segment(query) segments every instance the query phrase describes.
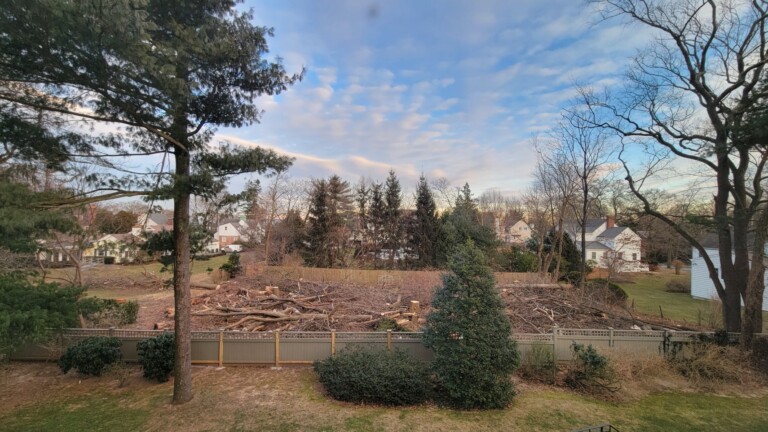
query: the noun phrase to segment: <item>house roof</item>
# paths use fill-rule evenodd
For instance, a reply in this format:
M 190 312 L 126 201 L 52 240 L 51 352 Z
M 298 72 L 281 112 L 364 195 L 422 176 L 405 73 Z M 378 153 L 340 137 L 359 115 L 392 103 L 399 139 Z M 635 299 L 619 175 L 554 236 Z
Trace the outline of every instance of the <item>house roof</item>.
M 612 227 L 614 228 L 609 228 L 602 232 L 598 237 L 602 237 L 607 238 L 614 239 L 620 235 L 623 232 L 629 228 L 625 227 Z
M 605 245 L 599 242 L 595 241 L 589 241 L 584 244 L 586 245 L 585 246 L 586 250 L 612 250 L 612 249 Z M 576 244 L 579 245 L 579 243 Z
M 170 225 L 169 221 L 168 220 L 168 215 L 161 213 L 152 213 L 147 216 L 148 221 L 151 221 L 159 225 Z

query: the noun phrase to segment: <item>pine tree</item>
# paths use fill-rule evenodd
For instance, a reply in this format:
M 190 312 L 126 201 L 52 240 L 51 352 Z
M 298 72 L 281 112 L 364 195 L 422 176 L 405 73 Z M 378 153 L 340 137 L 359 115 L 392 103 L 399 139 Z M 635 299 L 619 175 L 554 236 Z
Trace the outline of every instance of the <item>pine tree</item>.
M 304 253 L 304 258 L 307 265 L 318 267 L 328 267 L 328 249 L 330 241 L 331 230 L 328 206 L 328 188 L 326 180 L 322 179 L 314 182 L 311 197 L 311 201 L 307 219 L 307 243 Z
M 421 268 L 436 266 L 437 236 L 439 232 L 439 221 L 437 215 L 436 204 L 430 188 L 425 177 L 422 175 L 417 186 L 416 197 L 416 210 L 408 226 L 408 246 L 409 251 L 417 255 L 417 265 Z
M 458 247 L 449 262 L 449 273 L 443 276 L 443 284 L 435 294 L 423 338 L 424 344 L 434 352 L 433 370 L 437 380 L 438 402 L 457 409 L 486 409 L 503 408 L 511 402 L 514 392 L 510 375 L 519 365 L 519 355 L 516 344 L 511 338 L 511 326 L 496 288 L 493 274 L 487 265 L 484 253 L 469 242 Z
M 330 243 L 327 251 L 328 255 L 328 267 L 335 267 L 336 265 L 345 266 L 346 262 L 346 254 L 347 246 L 350 235 L 349 224 L 352 211 L 352 204 L 351 189 L 349 183 L 343 180 L 337 175 L 333 175 L 327 182 L 328 198 L 328 211 L 330 235 Z
M 115 197 L 143 195 L 151 199 L 172 199 L 174 203 L 174 240 L 175 244 L 174 289 L 176 346 L 173 403 L 183 403 L 192 399 L 190 308 L 190 195 L 211 196 L 224 189 L 227 175 L 287 168 L 292 161 L 271 151 L 224 146 L 213 152 L 207 145 L 216 126 L 240 127 L 258 121 L 262 112 L 254 104 L 257 96 L 279 94 L 301 77 L 287 74 L 279 61 L 270 62 L 264 58 L 268 52 L 267 37 L 272 36 L 272 28 L 253 26 L 251 14 L 238 11 L 234 0 L 148 0 L 138 7 L 131 2 L 57 2 L 30 0 L 3 4 L 0 20 L 3 36 L 0 40 L 0 80 L 7 84 L 0 89 L 0 99 L 25 111 L 42 109 L 73 118 L 82 118 L 122 127 L 122 131 L 100 138 L 104 149 L 112 149 L 116 155 L 154 155 L 163 153 L 173 160 L 173 172 L 154 178 L 92 176 L 94 190 L 74 200 L 66 200 L 63 205 L 83 204 Z M 78 109 L 85 103 L 88 109 Z
M 466 182 L 456 199 L 455 206 L 451 212 L 445 213 L 441 219 L 441 237 L 438 250 L 438 261 L 442 263 L 446 262 L 450 253 L 459 245 L 471 240 L 475 246 L 483 251 L 487 257 L 491 257 L 498 246 L 498 241 L 495 230 L 479 223 L 478 209 L 469 186 Z
M 386 181 L 385 194 L 385 201 L 384 224 L 385 245 L 389 250 L 388 266 L 390 269 L 394 268 L 394 257 L 400 247 L 402 238 L 401 210 L 400 208 L 402 200 L 401 193 L 401 187 L 394 171 L 390 170 Z
M 375 182 L 371 188 L 370 215 L 370 236 L 372 244 L 372 248 L 374 253 L 374 267 L 377 267 L 380 252 L 383 244 L 386 215 L 386 207 L 384 199 L 383 188 L 381 183 Z

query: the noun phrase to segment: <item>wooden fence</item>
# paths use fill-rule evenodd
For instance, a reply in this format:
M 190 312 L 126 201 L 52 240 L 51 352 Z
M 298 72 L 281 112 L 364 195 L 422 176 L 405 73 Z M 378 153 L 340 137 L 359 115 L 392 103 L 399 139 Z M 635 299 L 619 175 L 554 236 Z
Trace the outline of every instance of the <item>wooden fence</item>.
M 370 349 L 405 350 L 419 360 L 430 361 L 434 354 L 421 343 L 421 333 L 379 332 L 265 332 L 258 333 L 205 331 L 192 333 L 192 364 L 224 365 L 245 364 L 309 364 L 326 358 L 348 346 L 355 345 Z M 602 351 L 613 349 L 628 353 L 660 354 L 664 343 L 687 342 L 698 332 L 567 329 L 557 329 L 551 334 L 516 334 L 512 335 L 523 355 L 536 345 L 550 348 L 558 361 L 571 360 L 571 344 L 576 343 L 593 346 Z M 54 342 L 44 345 L 27 346 L 10 357 L 15 360 L 56 360 L 66 347 L 89 336 L 113 336 L 121 339 L 123 360 L 133 362 L 138 360 L 136 346 L 139 341 L 159 335 L 163 331 L 120 330 L 116 329 L 68 329 Z
M 376 285 L 395 285 L 399 286 L 410 285 L 434 287 L 441 283 L 441 275 L 445 271 L 418 271 L 396 270 L 374 270 L 302 267 L 296 266 L 267 266 L 258 268 L 258 272 L 271 276 L 296 280 L 302 279 L 310 281 L 325 282 L 351 283 L 371 286 Z M 501 285 L 520 283 L 551 283 L 550 275 L 543 275 L 536 273 L 525 273 L 495 272 L 496 282 Z

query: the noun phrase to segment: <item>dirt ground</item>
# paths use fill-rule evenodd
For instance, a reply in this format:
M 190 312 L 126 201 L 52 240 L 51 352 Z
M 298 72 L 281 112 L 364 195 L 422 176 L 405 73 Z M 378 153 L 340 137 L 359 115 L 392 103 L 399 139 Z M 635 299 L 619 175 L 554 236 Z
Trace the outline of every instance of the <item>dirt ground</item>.
M 192 324 L 193 330 L 227 329 L 241 331 L 293 330 L 316 331 L 335 329 L 341 331 L 368 331 L 376 329 L 382 318 L 388 317 L 399 323 L 402 329 L 415 331 L 422 328 L 435 287 L 412 284 L 407 286 L 387 285 L 365 286 L 348 283 L 320 282 L 267 275 L 247 252 L 240 257 L 245 269 L 244 274 L 220 284 L 219 290 L 192 289 L 193 315 Z M 500 286 L 499 290 L 515 333 L 549 333 L 553 327 L 566 328 L 600 328 L 629 329 L 635 326 L 645 328 L 663 326 L 675 328 L 674 323 L 640 315 L 620 305 L 606 303 L 568 286 L 545 286 L 520 284 Z M 107 298 L 120 298 L 139 301 L 140 307 L 137 322 L 125 327 L 131 329 L 169 328 L 173 322 L 173 290 L 163 286 L 161 275 L 137 268 L 107 268 L 103 266 L 87 269 L 84 273 L 84 282 L 90 287 L 87 294 Z M 281 314 L 275 322 L 250 321 L 238 326 L 245 309 L 264 311 L 270 315 Z M 208 273 L 193 274 L 192 283 L 214 283 Z M 407 316 L 412 300 L 420 303 L 417 317 Z M 297 319 L 302 313 L 323 316 L 319 319 Z M 277 296 L 264 290 L 277 288 Z M 291 300 L 279 302 L 274 297 Z M 230 316 L 209 316 L 214 314 Z M 199 316 L 194 313 L 211 315 Z

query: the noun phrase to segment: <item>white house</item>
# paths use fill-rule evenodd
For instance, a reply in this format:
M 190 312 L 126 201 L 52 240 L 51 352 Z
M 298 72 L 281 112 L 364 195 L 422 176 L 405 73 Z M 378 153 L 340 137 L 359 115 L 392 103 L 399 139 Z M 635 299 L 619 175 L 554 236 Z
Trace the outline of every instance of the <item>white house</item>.
M 692 297 L 702 299 L 718 299 L 718 297 L 714 284 L 709 275 L 709 273 L 703 258 L 697 249 L 693 248 L 692 252 L 691 267 L 691 293 Z M 710 258 L 717 269 L 719 274 L 720 259 L 717 240 L 716 236 L 711 235 L 705 238 L 701 243 Z M 763 294 L 763 310 L 768 312 L 768 289 Z M 768 272 L 766 272 L 765 277 L 766 286 L 768 286 Z M 768 256 L 768 244 L 766 247 L 766 253 Z
M 93 244 L 91 250 L 92 256 L 99 257 L 115 257 L 115 263 L 133 262 L 136 258 L 138 252 L 143 239 L 130 233 L 124 234 L 107 234 L 96 240 Z
M 602 219 L 588 219 L 585 223 L 585 240 L 586 260 L 593 261 L 596 268 L 607 268 L 625 272 L 633 272 L 648 271 L 648 266 L 641 262 L 641 237 L 629 228 L 616 226 L 612 215 Z M 565 225 L 565 229 L 577 248 L 581 250 L 581 228 L 579 224 L 571 222 Z
M 206 250 L 213 252 L 217 252 L 223 250 L 228 246 L 240 242 L 247 242 L 252 241 L 257 242 L 261 241 L 264 234 L 263 229 L 256 221 L 250 220 L 246 220 L 244 216 L 239 218 L 223 219 L 219 224 L 213 238 L 213 242 L 206 246 Z
M 521 219 L 512 220 L 510 219 L 495 217 L 495 229 L 497 236 L 502 242 L 510 244 L 525 244 L 530 239 L 532 234 L 530 226 L 526 222 Z

